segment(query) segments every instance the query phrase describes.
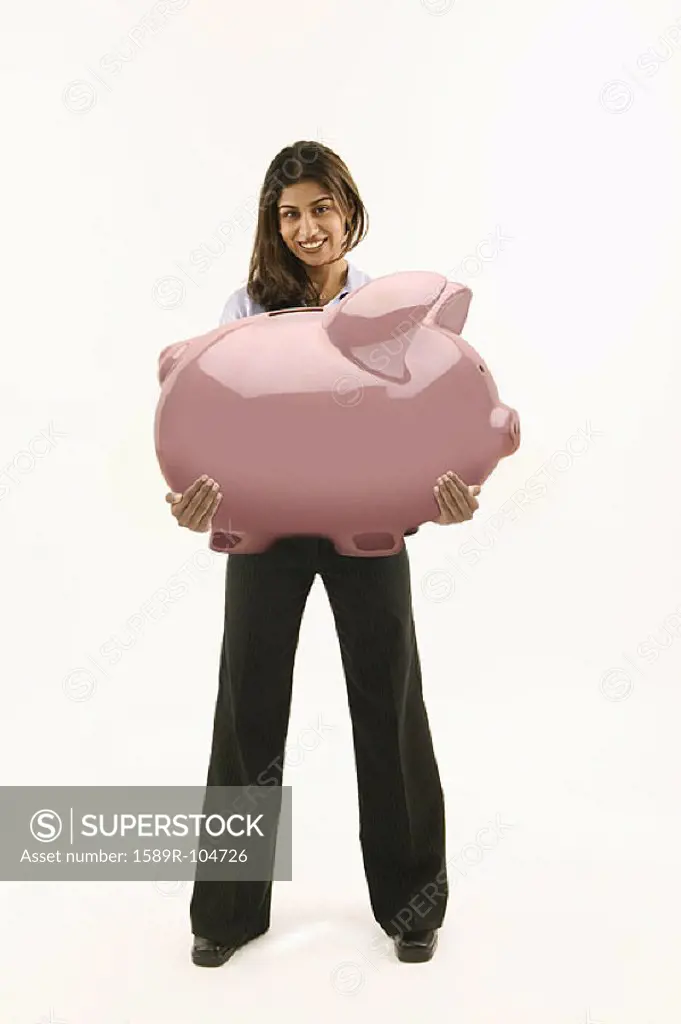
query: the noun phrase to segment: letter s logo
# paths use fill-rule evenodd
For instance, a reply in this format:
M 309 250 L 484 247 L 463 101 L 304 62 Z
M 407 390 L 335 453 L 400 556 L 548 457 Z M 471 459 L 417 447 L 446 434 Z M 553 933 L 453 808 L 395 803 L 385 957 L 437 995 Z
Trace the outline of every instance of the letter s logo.
M 30 823 L 30 829 L 31 833 L 35 839 L 41 842 L 50 842 L 55 840 L 61 834 L 62 828 L 62 822 L 60 816 L 55 812 L 49 809 L 42 809 L 34 814 Z

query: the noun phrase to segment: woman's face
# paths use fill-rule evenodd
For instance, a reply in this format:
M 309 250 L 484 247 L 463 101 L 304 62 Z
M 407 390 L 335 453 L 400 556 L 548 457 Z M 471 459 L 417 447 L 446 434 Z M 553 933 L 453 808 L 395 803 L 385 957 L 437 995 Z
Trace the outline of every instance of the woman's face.
M 280 232 L 285 243 L 294 255 L 308 266 L 320 266 L 337 258 L 340 254 L 345 234 L 346 217 L 338 204 L 326 188 L 314 181 L 301 181 L 284 189 L 278 201 Z M 304 243 L 320 243 L 309 246 Z

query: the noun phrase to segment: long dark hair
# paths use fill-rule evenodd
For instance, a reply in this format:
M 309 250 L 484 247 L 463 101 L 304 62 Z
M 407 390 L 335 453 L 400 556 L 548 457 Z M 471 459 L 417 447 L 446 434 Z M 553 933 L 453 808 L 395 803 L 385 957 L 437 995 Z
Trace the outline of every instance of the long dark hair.
M 340 208 L 348 230 L 339 259 L 343 257 L 365 237 L 369 226 L 368 215 L 351 174 L 346 165 L 336 153 L 320 142 L 299 141 L 279 151 L 268 167 L 260 193 L 257 228 L 250 263 L 247 289 L 250 297 L 267 311 L 307 305 L 320 305 L 320 296 L 307 274 L 305 266 L 288 248 L 281 237 L 278 204 L 282 191 L 289 186 L 305 180 L 315 180 L 333 196 Z

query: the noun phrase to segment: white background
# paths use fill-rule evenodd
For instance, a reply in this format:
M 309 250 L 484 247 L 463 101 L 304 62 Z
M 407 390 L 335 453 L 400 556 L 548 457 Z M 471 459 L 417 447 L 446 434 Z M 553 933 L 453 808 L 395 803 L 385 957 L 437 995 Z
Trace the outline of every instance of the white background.
M 272 930 L 216 972 L 190 964 L 189 881 L 164 894 L 152 883 L 2 884 L 2 1024 L 217 1024 L 244 1021 L 434 1020 L 484 1024 L 671 1024 L 679 1015 L 679 677 L 681 642 L 679 358 L 681 7 L 659 0 L 552 1 L 344 0 L 246 3 L 182 0 L 165 16 L 144 0 L 41 2 L 3 11 L 2 333 L 5 368 L 0 381 L 3 673 L 0 766 L 3 785 L 204 785 L 211 736 L 224 603 L 224 558 L 205 555 L 207 538 L 176 528 L 152 447 L 158 353 L 166 345 L 213 328 L 228 294 L 245 282 L 255 225 L 254 204 L 266 167 L 278 149 L 299 139 L 323 140 L 346 160 L 370 213 L 370 236 L 349 258 L 373 277 L 404 269 L 436 269 L 475 291 L 465 336 L 485 356 L 504 400 L 520 411 L 523 445 L 486 483 L 472 523 L 428 527 L 407 541 L 426 699 L 447 803 L 450 903 L 435 959 L 421 967 L 398 964 L 370 912 L 357 835 L 356 785 L 345 685 L 330 609 L 319 578 L 310 594 L 298 651 L 285 783 L 294 786 L 294 882 L 275 884 Z M 186 594 L 161 617 L 153 595 L 193 564 Z M 331 731 L 303 756 L 297 738 L 320 718 Z M 475 836 L 494 821 L 505 824 L 494 847 L 482 851 Z M 101 652 L 114 639 L 126 645 L 116 664 Z M 521 500 L 531 477 L 541 494 Z

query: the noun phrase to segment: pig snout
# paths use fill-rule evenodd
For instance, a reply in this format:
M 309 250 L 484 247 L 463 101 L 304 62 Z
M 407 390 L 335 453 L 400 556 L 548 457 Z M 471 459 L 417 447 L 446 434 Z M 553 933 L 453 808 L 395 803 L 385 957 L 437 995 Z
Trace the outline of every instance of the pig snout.
M 505 442 L 504 447 L 504 455 L 509 455 L 513 453 L 518 449 L 520 442 L 520 429 L 519 416 L 516 410 L 504 405 L 498 405 L 492 410 L 491 421 L 491 425 L 496 429 L 500 431 Z
M 511 409 L 509 419 L 509 433 L 511 440 L 511 453 L 515 452 L 518 448 L 520 444 L 520 428 L 519 415 L 515 409 Z

